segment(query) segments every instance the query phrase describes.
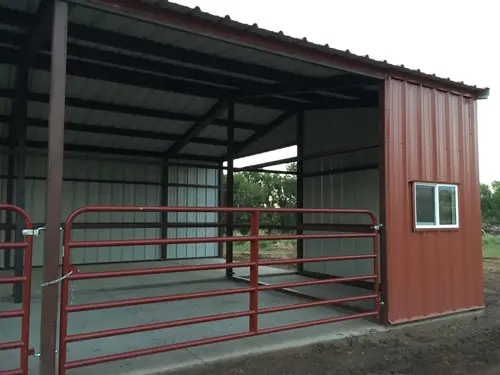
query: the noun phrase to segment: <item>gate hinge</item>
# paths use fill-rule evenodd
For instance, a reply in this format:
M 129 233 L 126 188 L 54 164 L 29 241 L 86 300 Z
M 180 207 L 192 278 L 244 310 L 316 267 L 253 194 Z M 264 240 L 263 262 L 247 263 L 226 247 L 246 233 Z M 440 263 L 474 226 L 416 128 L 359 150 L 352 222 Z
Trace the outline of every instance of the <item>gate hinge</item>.
M 371 228 L 374 230 L 378 231 L 383 227 L 383 223 L 380 223 L 380 224 L 372 226 Z

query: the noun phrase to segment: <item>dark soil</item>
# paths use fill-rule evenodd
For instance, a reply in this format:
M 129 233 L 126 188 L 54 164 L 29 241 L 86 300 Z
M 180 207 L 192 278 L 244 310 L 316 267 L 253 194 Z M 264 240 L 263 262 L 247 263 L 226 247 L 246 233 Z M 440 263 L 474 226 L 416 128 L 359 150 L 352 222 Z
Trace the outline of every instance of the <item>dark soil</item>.
M 486 308 L 484 315 L 449 319 L 404 328 L 366 338 L 353 339 L 328 345 L 317 345 L 297 350 L 250 357 L 235 362 L 219 363 L 188 371 L 182 372 L 182 375 L 282 375 L 294 374 L 307 375 L 387 375 L 391 374 L 398 375 L 408 374 L 425 375 L 500 375 L 500 260 L 487 260 L 485 264 L 485 286 Z

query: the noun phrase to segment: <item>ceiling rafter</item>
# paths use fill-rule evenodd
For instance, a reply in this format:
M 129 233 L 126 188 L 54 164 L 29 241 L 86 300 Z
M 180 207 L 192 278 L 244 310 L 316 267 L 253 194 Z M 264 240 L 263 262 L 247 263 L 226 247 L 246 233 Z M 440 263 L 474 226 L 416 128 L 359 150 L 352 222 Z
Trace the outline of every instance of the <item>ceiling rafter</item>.
M 183 136 L 181 140 L 172 145 L 165 153 L 165 158 L 171 158 L 176 156 L 185 146 L 191 142 L 195 142 L 195 137 L 205 130 L 213 121 L 216 118 L 226 111 L 228 104 L 228 100 L 220 100 L 203 116 L 203 120 L 197 123 L 193 124 Z
M 78 132 L 120 136 L 136 138 L 162 140 L 175 142 L 179 142 L 183 140 L 184 135 L 150 131 L 139 130 L 89 124 L 69 122 L 67 121 L 64 125 L 66 130 Z M 195 143 L 218 146 L 226 146 L 226 141 L 220 139 L 201 137 L 194 137 L 190 140 Z M 28 127 L 41 128 L 48 128 L 48 124 L 47 120 L 32 118 L 27 118 L 26 121 Z M 0 115 L 0 122 L 5 122 L 6 124 L 9 120 L 9 116 L 4 115 Z
M 203 116 L 174 112 L 163 110 L 125 105 L 70 97 L 66 97 L 66 105 L 70 107 L 104 111 L 147 117 L 187 122 L 198 122 L 203 120 Z M 49 99 L 49 94 L 36 93 L 32 92 L 28 94 L 28 100 L 32 102 L 44 103 L 48 103 Z M 263 125 L 236 121 L 235 128 L 255 131 L 261 129 Z M 13 99 L 14 95 L 14 90 L 8 89 L 0 89 L 0 97 Z M 212 125 L 222 126 L 226 127 L 226 121 L 223 119 L 215 119 Z
M 163 151 L 153 151 L 123 148 L 103 147 L 99 146 L 87 145 L 65 144 L 64 147 L 65 151 L 73 152 L 94 153 L 110 155 L 135 156 L 140 157 L 148 157 L 160 159 L 163 155 Z M 183 160 L 188 160 L 210 162 L 220 162 L 223 157 L 206 156 L 202 156 L 187 154 L 180 154 L 179 157 Z M 27 147 L 34 149 L 47 149 L 48 144 L 44 141 L 27 141 Z M 9 142 L 5 139 L 0 139 L 0 146 L 7 146 Z

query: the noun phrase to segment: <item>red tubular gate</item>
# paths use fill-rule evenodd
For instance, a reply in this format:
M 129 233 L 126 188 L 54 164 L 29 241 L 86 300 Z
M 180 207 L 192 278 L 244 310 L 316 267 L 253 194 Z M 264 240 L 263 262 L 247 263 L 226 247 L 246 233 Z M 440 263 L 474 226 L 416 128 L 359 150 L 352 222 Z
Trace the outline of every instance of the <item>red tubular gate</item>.
M 366 317 L 379 317 L 378 227 L 376 216 L 369 210 L 328 209 L 268 209 L 196 207 L 138 207 L 116 206 L 87 206 L 74 211 L 65 222 L 64 235 L 63 278 L 61 290 L 59 375 L 64 375 L 68 369 L 76 368 L 203 345 L 277 332 Z M 72 224 L 79 215 L 90 212 L 179 212 L 188 213 L 199 212 L 232 213 L 243 212 L 251 214 L 251 226 L 250 235 L 233 237 L 182 238 L 86 241 L 71 241 Z M 176 266 L 156 268 L 81 273 L 74 269 L 70 261 L 70 250 L 76 248 L 205 243 L 243 242 L 250 241 L 250 261 L 244 262 L 188 266 Z M 250 267 L 250 282 L 249 287 L 163 296 L 138 298 L 68 306 L 69 282 L 80 280 L 211 270 Z M 113 308 L 238 294 L 249 293 L 249 310 L 215 315 L 92 332 L 68 335 L 68 314 L 76 312 Z M 66 356 L 68 343 L 197 324 L 241 317 L 249 317 L 249 330 L 245 332 L 214 337 L 96 357 L 71 361 L 67 361 Z M 370 217 L 373 231 L 366 233 L 305 234 L 297 235 L 259 235 L 260 213 L 305 213 L 365 215 Z M 268 240 L 323 239 L 334 238 L 373 238 L 373 253 L 364 255 L 316 257 L 300 259 L 259 261 L 259 242 Z M 258 276 L 259 266 L 285 264 L 351 260 L 372 258 L 374 271 L 371 275 L 299 282 L 271 285 L 259 285 Z M 362 296 L 311 302 L 267 308 L 258 309 L 258 299 L 260 291 L 363 280 L 374 280 L 374 290 L 372 294 Z M 372 311 L 263 329 L 258 329 L 258 319 L 260 315 L 317 306 L 334 305 L 369 299 L 375 300 L 375 309 Z
M 26 236 L 24 242 L 0 242 L 0 250 L 13 249 L 24 249 L 24 276 L 18 276 L 0 277 L 0 284 L 12 284 L 20 282 L 23 283 L 22 305 L 21 309 L 6 311 L 0 311 L 0 319 L 15 318 L 21 318 L 21 337 L 19 341 L 9 342 L 0 342 L 0 351 L 17 349 L 21 349 L 20 362 L 20 367 L 16 369 L 0 371 L 0 375 L 28 375 L 28 361 L 30 352 L 29 345 L 29 329 L 30 313 L 31 291 L 32 257 L 32 236 Z M 32 229 L 32 225 L 31 220 L 26 212 L 17 206 L 6 204 L 0 204 L 0 211 L 11 211 L 23 217 L 25 225 L 25 229 Z M 20 231 L 20 228 L 15 229 Z

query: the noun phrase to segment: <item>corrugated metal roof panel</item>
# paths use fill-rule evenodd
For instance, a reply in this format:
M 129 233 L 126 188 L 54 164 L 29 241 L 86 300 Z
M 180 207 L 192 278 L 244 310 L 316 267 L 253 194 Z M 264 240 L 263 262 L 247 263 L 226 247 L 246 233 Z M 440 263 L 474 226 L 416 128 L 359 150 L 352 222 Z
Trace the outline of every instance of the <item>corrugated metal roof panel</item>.
M 0 139 L 4 140 L 5 139 L 8 137 L 9 133 L 8 128 L 8 124 L 0 122 Z
M 1 97 L 0 98 L 0 114 L 3 115 L 9 116 L 11 111 L 11 100 L 7 98 Z
M 133 36 L 171 45 L 184 47 L 212 55 L 217 55 L 232 58 L 237 60 L 275 68 L 285 71 L 312 76 L 325 77 L 336 73 L 335 69 L 312 65 L 310 63 L 270 54 L 264 51 L 250 50 L 244 46 L 240 46 L 181 31 L 170 29 L 166 32 L 163 26 L 132 19 L 115 14 L 105 13 L 85 7 L 75 7 L 70 15 L 70 21 L 77 23 Z
M 121 148 L 134 150 L 163 151 L 169 148 L 173 142 L 161 140 L 151 139 L 136 138 L 121 136 L 115 136 L 91 133 L 85 133 L 65 130 L 65 144 L 92 146 L 105 147 L 119 149 Z M 47 129 L 31 127 L 28 130 L 28 141 L 47 141 Z
M 213 156 L 215 157 L 224 155 L 226 152 L 226 147 L 210 145 L 194 143 L 191 143 L 182 149 L 182 153 L 185 154 L 204 156 Z
M 4 64 L 0 64 L 0 88 L 13 88 L 14 86 L 16 74 L 16 67 L 11 65 Z
M 176 4 L 166 0 L 140 0 L 145 3 L 153 6 L 145 11 L 145 17 L 152 17 L 158 20 L 162 20 L 157 9 L 162 8 L 168 13 L 166 18 L 170 24 L 179 29 L 191 29 L 201 33 L 205 27 L 206 32 L 216 36 L 224 34 L 226 39 L 230 39 L 238 44 L 244 44 L 241 38 L 232 38 L 228 36 L 230 30 L 237 32 L 242 32 L 247 36 L 262 36 L 269 42 L 281 42 L 289 47 L 298 46 L 305 50 L 340 58 L 349 65 L 348 63 L 366 66 L 378 71 L 384 75 L 407 74 L 418 80 L 426 80 L 437 85 L 449 85 L 461 90 L 465 90 L 475 93 L 475 95 L 483 97 L 489 95 L 489 89 L 480 89 L 475 86 L 467 85 L 462 82 L 454 82 L 449 79 L 439 78 L 432 74 L 427 74 L 417 70 L 408 69 L 402 65 L 398 66 L 382 61 L 375 60 L 368 56 L 362 56 L 332 48 L 327 45 L 321 45 L 310 42 L 305 38 L 301 39 L 291 37 L 280 31 L 276 32 L 259 28 L 257 24 L 250 25 L 231 20 L 229 16 L 221 17 L 201 11 L 199 7 L 193 8 Z M 133 16 L 135 12 L 131 10 L 131 3 L 122 3 L 116 0 L 97 0 L 106 7 L 107 5 L 128 15 Z M 155 33 L 154 37 L 164 37 L 163 33 Z M 258 44 L 260 48 L 265 43 L 252 43 L 253 47 Z M 195 27 L 190 21 L 199 21 Z M 288 67 L 279 65 L 282 71 Z M 298 47 L 294 54 L 299 57 Z M 177 14 L 183 17 L 174 17 L 173 13 Z M 311 61 L 310 65 L 315 66 L 315 61 Z M 201 25 L 203 21 L 207 22 Z M 133 30 L 131 27 L 128 31 Z
M 384 223 L 387 245 L 388 299 L 389 321 L 396 323 L 479 307 L 484 303 L 482 270 L 481 217 L 480 212 L 476 104 L 473 100 L 397 80 L 391 80 L 386 84 L 385 159 L 386 210 Z M 414 231 L 412 183 L 415 181 L 458 184 L 458 210 L 460 229 L 454 230 Z
M 203 115 L 217 101 L 213 99 L 200 98 L 187 95 L 138 87 L 79 77 L 72 76 L 68 76 L 67 81 L 67 96 L 110 103 L 127 105 L 152 109 L 157 109 L 175 112 L 187 113 L 195 115 Z M 33 90 L 37 91 L 34 86 Z
M 200 133 L 200 137 L 212 138 L 216 139 L 227 140 L 227 131 L 226 127 L 214 125 L 210 125 L 212 126 L 207 127 L 204 131 Z M 250 137 L 254 132 L 250 130 L 235 129 L 234 136 L 235 141 L 243 141 Z
M 8 8 L 31 13 L 35 13 L 37 8 L 40 1 L 41 0 L 2 0 L 2 6 Z
M 235 106 L 234 117 L 236 121 L 242 121 L 254 123 L 259 124 L 267 124 L 271 122 L 283 112 L 276 110 L 261 108 L 257 108 L 253 106 L 242 104 L 237 103 Z

